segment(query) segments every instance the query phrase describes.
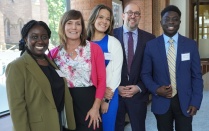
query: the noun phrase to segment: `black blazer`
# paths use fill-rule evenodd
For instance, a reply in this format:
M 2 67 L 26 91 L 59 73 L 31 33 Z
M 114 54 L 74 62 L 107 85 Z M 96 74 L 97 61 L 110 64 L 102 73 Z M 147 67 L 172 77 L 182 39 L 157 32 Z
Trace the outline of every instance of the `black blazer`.
M 146 89 L 144 84 L 142 82 L 140 76 L 142 66 L 142 62 L 145 46 L 148 41 L 154 39 L 155 37 L 155 36 L 149 33 L 142 30 L 138 29 L 138 40 L 137 45 L 134 56 L 131 66 L 130 74 L 128 76 L 128 69 L 126 57 L 124 45 L 123 38 L 123 27 L 119 27 L 119 28 L 114 29 L 114 35 L 120 42 L 122 46 L 124 59 L 123 60 L 122 72 L 121 77 L 121 81 L 120 86 L 133 85 L 138 85 L 142 91 L 142 93 L 147 93 L 147 89 Z

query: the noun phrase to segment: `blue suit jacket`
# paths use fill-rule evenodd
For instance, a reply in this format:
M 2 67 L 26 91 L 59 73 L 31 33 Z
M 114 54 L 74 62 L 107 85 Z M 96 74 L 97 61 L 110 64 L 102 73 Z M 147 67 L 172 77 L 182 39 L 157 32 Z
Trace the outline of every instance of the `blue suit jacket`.
M 176 82 L 178 95 L 182 111 L 185 116 L 189 116 L 187 110 L 190 105 L 194 106 L 199 109 L 200 107 L 203 95 L 203 83 L 201 70 L 200 59 L 196 42 L 183 36 L 179 35 L 178 42 L 177 56 L 176 63 Z M 146 86 L 153 94 L 152 101 L 152 111 L 157 114 L 162 114 L 166 113 L 169 108 L 170 104 L 170 99 L 156 95 L 156 91 L 158 87 L 165 85 L 169 85 L 171 84 L 169 75 L 169 71 L 168 66 L 164 40 L 162 35 L 157 38 L 147 43 L 144 54 L 142 70 L 141 76 L 142 80 Z M 185 59 L 181 57 L 187 54 L 191 57 Z
M 123 27 L 119 27 L 119 28 L 114 29 L 114 35 L 120 42 L 122 46 L 124 59 L 123 58 L 123 63 L 121 77 L 121 81 L 120 86 L 133 85 L 138 85 L 142 91 L 141 96 L 145 95 L 145 97 L 139 99 L 147 101 L 148 99 L 147 90 L 142 82 L 140 77 L 142 61 L 145 46 L 148 41 L 154 39 L 155 37 L 155 36 L 149 33 L 142 30 L 138 29 L 138 40 L 137 45 L 134 56 L 131 66 L 130 74 L 128 76 L 128 69 L 126 57 L 124 45 L 123 36 Z

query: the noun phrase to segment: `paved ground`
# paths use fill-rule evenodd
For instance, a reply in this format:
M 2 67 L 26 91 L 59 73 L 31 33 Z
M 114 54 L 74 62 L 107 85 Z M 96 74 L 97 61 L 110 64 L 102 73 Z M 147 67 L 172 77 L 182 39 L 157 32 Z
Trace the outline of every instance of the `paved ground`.
M 0 83 L 0 112 L 7 110 L 9 110 L 7 99 L 6 93 L 6 89 L 5 84 Z M 1 77 L 0 79 L 1 81 Z
M 207 89 L 205 89 L 203 94 L 204 96 L 202 103 L 201 109 L 199 110 L 197 114 L 194 118 L 193 123 L 193 131 L 208 131 L 209 129 L 209 112 L 208 114 L 209 108 L 209 88 Z M 156 126 L 156 121 L 154 116 L 150 110 L 150 104 L 148 107 L 148 110 L 146 122 L 146 131 L 157 131 Z M 12 131 L 12 125 L 10 116 L 6 116 L 8 117 L 2 118 L 0 120 L 0 131 Z M 125 129 L 125 131 L 131 131 L 131 129 L 130 125 L 127 125 Z
M 193 123 L 193 131 L 208 131 L 209 129 L 209 112 L 208 114 L 209 108 L 209 87 L 207 88 L 205 88 L 203 94 L 203 99 L 201 107 L 199 111 L 198 111 L 196 116 L 194 116 Z M 151 111 L 151 107 L 149 104 L 148 109 L 146 123 L 146 131 L 157 131 L 156 125 L 156 121 L 154 116 L 152 112 Z M 125 129 L 125 131 L 132 131 L 131 128 L 130 124 L 128 124 Z M 204 81 L 209 81 L 209 79 L 208 79 Z
M 6 65 L 14 59 L 20 56 L 20 52 L 19 51 L 15 51 L 10 50 L 6 51 L 0 51 L 0 112 L 2 112 L 8 110 L 9 110 L 8 105 L 6 92 L 5 79 L 5 73 Z

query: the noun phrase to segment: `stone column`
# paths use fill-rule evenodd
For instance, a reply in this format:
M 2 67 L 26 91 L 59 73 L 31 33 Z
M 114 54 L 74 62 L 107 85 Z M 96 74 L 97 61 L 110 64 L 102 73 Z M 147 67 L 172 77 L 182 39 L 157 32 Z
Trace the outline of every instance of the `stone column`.
M 191 27 L 190 21 L 190 17 L 193 17 L 189 15 L 189 6 L 190 0 L 182 0 L 184 1 L 180 0 L 170 0 L 170 4 L 172 5 L 176 5 L 179 9 L 181 12 L 181 22 L 179 30 L 179 33 L 182 35 L 189 37 L 189 24 Z
M 162 34 L 163 33 L 160 22 L 161 20 L 161 11 L 166 7 L 164 6 L 168 5 L 168 0 L 153 0 L 153 34 L 156 36 L 158 36 Z
M 2 48 L 5 47 L 5 31 L 4 28 L 5 30 L 4 26 L 5 28 L 4 24 L 4 20 L 2 12 L 0 10 L 0 50 L 4 49 Z

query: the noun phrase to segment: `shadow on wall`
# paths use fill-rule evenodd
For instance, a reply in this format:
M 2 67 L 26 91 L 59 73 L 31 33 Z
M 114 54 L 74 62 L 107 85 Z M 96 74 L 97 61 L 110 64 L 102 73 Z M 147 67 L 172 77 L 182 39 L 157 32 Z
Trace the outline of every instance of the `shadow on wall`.
M 209 58 L 209 50 L 208 52 L 209 46 L 209 39 L 200 39 L 199 42 L 199 46 L 200 58 Z
M 209 72 L 207 72 L 207 73 L 203 75 L 203 79 L 204 83 L 202 84 L 204 84 L 204 88 L 205 90 L 209 90 Z

